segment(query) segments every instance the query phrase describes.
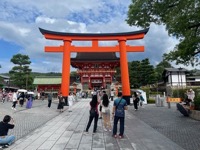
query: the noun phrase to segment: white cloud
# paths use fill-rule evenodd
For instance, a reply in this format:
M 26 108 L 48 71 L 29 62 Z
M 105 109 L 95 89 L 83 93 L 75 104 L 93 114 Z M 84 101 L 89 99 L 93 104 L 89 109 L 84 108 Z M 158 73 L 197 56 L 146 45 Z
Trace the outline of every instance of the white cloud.
M 14 43 L 21 47 L 18 52 L 29 55 L 32 62 L 31 67 L 34 71 L 44 72 L 53 71 L 57 72 L 61 71 L 62 61 L 62 53 L 44 53 L 44 46 L 59 46 L 63 44 L 63 41 L 46 40 L 40 32 L 38 28 L 43 28 L 49 30 L 61 32 L 86 33 L 105 33 L 126 32 L 139 30 L 142 28 L 130 27 L 125 21 L 129 4 L 131 3 L 131 0 L 124 0 L 123 2 L 119 0 L 89 0 L 85 1 L 79 0 L 74 0 L 69 2 L 65 0 L 53 1 L 55 0 L 49 0 L 43 3 L 39 0 L 5 0 L 0 2 L 0 39 Z M 144 39 L 135 41 L 128 41 L 127 44 L 134 45 L 145 45 L 145 53 L 129 53 L 128 58 L 130 61 L 135 60 L 140 60 L 148 57 L 153 64 L 159 63 L 161 61 L 163 53 L 169 52 L 177 44 L 177 40 L 168 36 L 164 26 L 159 26 L 152 24 L 149 31 Z M 9 69 L 0 68 L 0 72 L 4 72 L 5 70 L 9 70 L 12 65 L 8 60 L 3 60 L 7 62 L 0 61 L 1 66 L 6 66 Z M 105 42 L 103 40 L 99 45 L 114 45 L 119 44 L 115 41 Z M 91 45 L 91 42 L 83 41 L 85 42 L 77 42 L 71 42 L 75 45 Z M 2 59 L 0 54 L 0 60 Z
M 52 19 L 48 17 L 38 16 L 35 21 L 37 23 L 44 23 L 51 24 L 55 23 L 56 20 L 54 19 Z

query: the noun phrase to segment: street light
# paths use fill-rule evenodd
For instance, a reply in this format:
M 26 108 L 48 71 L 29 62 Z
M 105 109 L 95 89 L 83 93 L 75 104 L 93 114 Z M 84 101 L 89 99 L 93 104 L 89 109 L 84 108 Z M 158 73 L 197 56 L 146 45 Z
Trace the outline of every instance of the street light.
M 179 72 L 181 76 L 181 87 L 183 87 L 182 84 L 182 73 L 181 73 L 183 68 L 179 67 L 181 68 L 177 68 L 179 69 Z

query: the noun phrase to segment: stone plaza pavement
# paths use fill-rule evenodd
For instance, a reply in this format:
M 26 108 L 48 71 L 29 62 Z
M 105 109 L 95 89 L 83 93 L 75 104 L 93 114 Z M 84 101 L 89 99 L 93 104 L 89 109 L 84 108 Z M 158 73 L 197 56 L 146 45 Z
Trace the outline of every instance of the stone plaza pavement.
M 11 146 L 6 149 L 17 150 L 81 150 L 185 150 L 198 150 L 200 146 L 200 122 L 183 116 L 176 110 L 175 106 L 172 106 L 170 110 L 166 107 L 157 107 L 154 105 L 147 105 L 143 108 L 141 108 L 137 111 L 134 111 L 133 106 L 129 106 L 129 110 L 126 112 L 125 127 L 125 139 L 116 139 L 112 137 L 112 133 L 103 131 L 102 120 L 98 120 L 98 129 L 96 134 L 92 134 L 93 124 L 91 125 L 89 134 L 83 134 L 89 117 L 89 99 L 83 99 L 73 105 L 72 112 L 65 111 L 62 113 L 56 112 L 56 103 L 53 103 L 52 108 L 47 108 L 43 102 L 38 102 L 38 107 L 36 106 L 31 109 L 20 111 L 27 115 L 26 121 L 24 127 L 17 119 L 16 122 L 15 132 L 9 132 L 12 133 L 23 132 L 23 130 L 27 130 L 30 128 L 30 124 L 37 124 L 35 131 L 32 127 L 30 131 L 27 131 L 26 136 L 22 136 Z M 21 125 L 17 128 L 21 131 L 16 131 L 18 124 Z M 34 122 L 42 122 L 43 124 L 36 123 Z M 32 113 L 34 117 L 31 117 Z M 15 116 L 19 119 L 21 118 L 19 117 Z M 37 112 L 37 116 L 35 112 Z

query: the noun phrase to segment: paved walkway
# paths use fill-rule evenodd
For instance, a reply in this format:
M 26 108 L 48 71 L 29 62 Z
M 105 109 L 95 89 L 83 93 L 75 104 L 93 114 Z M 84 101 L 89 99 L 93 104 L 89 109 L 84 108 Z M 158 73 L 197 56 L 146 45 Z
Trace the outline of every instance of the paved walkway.
M 134 111 L 133 106 L 129 106 L 129 110 L 126 114 L 125 138 L 120 140 L 112 138 L 110 132 L 104 132 L 102 129 L 102 120 L 99 120 L 98 125 L 98 133 L 93 136 L 91 132 L 93 126 L 91 126 L 89 135 L 84 135 L 83 132 L 87 123 L 88 119 L 89 100 L 83 99 L 76 103 L 73 107 L 73 112 L 70 113 L 66 111 L 60 114 L 56 109 L 57 107 L 57 101 L 53 101 L 51 109 L 47 107 L 47 101 L 34 101 L 32 109 L 27 109 L 24 107 L 17 107 L 17 112 L 11 109 L 12 102 L 0 103 L 0 121 L 6 113 L 15 117 L 16 127 L 8 133 L 16 135 L 17 139 L 16 143 L 7 149 L 25 149 L 29 150 L 40 149 L 93 149 L 102 150 L 106 149 L 113 150 L 111 149 L 134 150 L 155 150 L 175 149 L 179 150 L 183 149 L 188 150 L 195 150 L 199 149 L 200 145 L 200 122 L 184 116 L 177 111 L 175 105 L 172 105 L 171 109 L 164 107 L 157 107 L 153 104 L 151 105 L 147 105 L 143 108 L 139 109 L 139 111 Z

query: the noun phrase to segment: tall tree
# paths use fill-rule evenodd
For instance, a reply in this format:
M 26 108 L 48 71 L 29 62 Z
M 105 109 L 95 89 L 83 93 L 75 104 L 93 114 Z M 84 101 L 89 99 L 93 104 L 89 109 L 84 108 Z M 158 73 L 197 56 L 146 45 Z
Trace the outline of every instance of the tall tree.
M 162 60 L 156 67 L 155 70 L 157 78 L 157 81 L 162 81 L 163 80 L 162 75 L 163 72 L 165 68 L 173 68 L 171 64 L 167 61 L 166 60 Z
M 140 86 L 140 61 L 133 61 L 129 63 L 129 72 L 130 84 L 132 88 L 139 88 Z
M 9 71 L 9 73 L 11 77 L 11 82 L 21 88 L 26 88 L 26 89 L 31 87 L 33 82 L 33 79 L 31 75 L 30 77 L 30 74 L 32 70 L 28 68 L 31 63 L 29 56 L 20 54 L 17 54 L 15 55 L 11 58 L 11 62 L 13 62 L 16 66 L 13 67 L 12 70 Z
M 141 71 L 140 76 L 141 76 L 140 80 L 141 78 L 141 85 L 143 85 L 143 86 L 148 84 L 152 84 L 156 82 L 156 78 L 154 70 L 154 66 L 150 64 L 149 59 L 147 58 L 143 60 L 142 59 L 140 67 Z
M 129 7 L 127 22 L 130 26 L 134 25 L 146 28 L 153 22 L 157 24 L 164 24 L 170 35 L 174 36 L 180 39 L 180 43 L 168 54 L 165 54 L 165 58 L 170 61 L 174 61 L 178 64 L 193 65 L 198 65 L 200 62 L 199 58 L 200 48 L 200 0 L 132 0 L 132 4 Z
M 131 87 L 138 88 L 142 86 L 144 86 L 148 84 L 151 84 L 156 82 L 156 78 L 153 65 L 150 65 L 149 59 L 145 59 L 141 61 L 132 61 L 130 65 L 129 64 L 129 69 L 130 83 Z

